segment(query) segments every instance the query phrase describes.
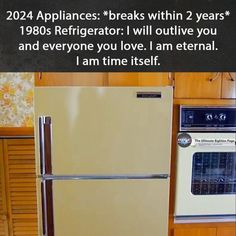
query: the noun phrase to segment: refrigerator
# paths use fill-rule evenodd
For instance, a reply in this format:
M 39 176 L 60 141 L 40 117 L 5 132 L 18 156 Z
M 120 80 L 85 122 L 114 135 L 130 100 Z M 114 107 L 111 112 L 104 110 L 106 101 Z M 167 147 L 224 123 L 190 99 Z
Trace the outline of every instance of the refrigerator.
M 172 87 L 79 87 L 35 87 L 35 112 L 36 160 L 38 206 L 39 222 L 39 235 L 50 236 L 153 236 L 168 236 L 169 186 L 171 147 L 172 108 Z

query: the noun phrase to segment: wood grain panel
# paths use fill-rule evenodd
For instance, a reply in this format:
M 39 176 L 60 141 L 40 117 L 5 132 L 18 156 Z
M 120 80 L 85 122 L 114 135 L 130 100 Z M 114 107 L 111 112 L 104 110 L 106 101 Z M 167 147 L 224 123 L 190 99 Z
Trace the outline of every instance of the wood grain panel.
M 233 227 L 221 227 L 223 228 L 219 227 L 217 230 L 217 236 L 235 236 L 236 234 L 236 225 Z
M 172 79 L 169 73 L 143 72 L 122 72 L 120 73 L 109 73 L 108 78 L 108 86 L 165 86 L 172 85 Z
M 174 236 L 216 236 L 216 228 L 179 228 L 174 230 Z
M 107 82 L 107 73 L 73 73 L 65 72 L 67 73 L 60 72 L 62 73 L 56 72 L 44 72 L 40 73 L 35 73 L 35 85 L 38 86 L 71 86 L 75 85 L 80 86 L 104 86 Z
M 41 73 L 35 73 L 35 86 L 64 86 L 68 85 L 93 86 L 163 86 L 172 85 L 171 78 L 169 77 L 169 73 L 151 73 L 143 72 L 139 73 L 135 72 L 117 73 L 64 73 L 52 72 L 50 73 L 46 72 Z
M 38 234 L 37 223 L 37 212 L 36 189 L 36 184 L 34 146 L 34 139 L 4 139 L 4 155 L 6 175 L 7 185 L 7 196 L 9 212 L 10 220 L 10 228 L 12 236 L 22 235 L 27 236 L 35 236 Z
M 182 73 L 175 73 L 175 92 L 174 94 L 175 98 L 220 98 L 221 96 L 221 81 L 222 73 L 204 73 L 200 72 L 188 73 L 184 73 L 180 72 Z
M 34 128 L 32 127 L 0 127 L 0 136 L 5 137 L 14 137 L 18 136 L 16 137 L 25 136 L 31 136 L 31 138 L 34 134 Z
M 211 105 L 215 106 L 224 105 L 234 105 L 236 104 L 236 100 L 234 99 L 174 99 L 174 104 L 185 105 L 192 105 L 201 106 L 205 105 L 207 106 Z
M 236 74 L 235 72 L 233 73 L 225 73 L 223 74 L 222 83 L 222 98 L 236 98 Z
M 7 236 L 8 234 L 8 229 L 7 212 L 6 196 L 5 187 L 5 178 L 4 174 L 3 153 L 3 142 L 4 141 L 0 140 L 0 236 Z
M 117 72 L 119 73 L 108 73 L 108 86 L 138 86 L 139 82 L 138 75 L 138 73 L 134 72 L 120 72 L 122 73 Z
M 139 72 L 138 75 L 138 82 L 139 86 L 171 86 L 173 81 L 172 80 L 172 73 L 168 73 L 154 72 Z

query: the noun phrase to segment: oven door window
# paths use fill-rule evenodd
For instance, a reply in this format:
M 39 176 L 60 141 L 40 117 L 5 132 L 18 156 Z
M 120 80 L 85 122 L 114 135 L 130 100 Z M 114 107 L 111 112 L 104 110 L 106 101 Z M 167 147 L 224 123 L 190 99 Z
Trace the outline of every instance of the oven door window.
M 231 194 L 236 194 L 236 152 L 196 152 L 193 156 L 192 173 L 191 190 L 192 194 L 197 195 L 208 195 Z

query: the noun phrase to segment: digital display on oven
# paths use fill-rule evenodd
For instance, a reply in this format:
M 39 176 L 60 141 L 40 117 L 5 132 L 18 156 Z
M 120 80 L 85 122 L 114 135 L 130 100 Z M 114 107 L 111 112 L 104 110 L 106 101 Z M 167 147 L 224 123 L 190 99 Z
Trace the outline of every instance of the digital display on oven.
M 193 156 L 192 173 L 191 190 L 192 194 L 197 195 L 207 195 L 232 194 L 236 194 L 236 152 L 196 152 Z

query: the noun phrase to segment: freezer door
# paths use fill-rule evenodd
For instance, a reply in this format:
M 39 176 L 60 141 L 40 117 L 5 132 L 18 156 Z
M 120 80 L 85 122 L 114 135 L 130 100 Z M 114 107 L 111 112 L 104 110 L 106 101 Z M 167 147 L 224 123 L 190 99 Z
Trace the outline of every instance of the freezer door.
M 160 180 L 156 179 L 154 180 L 63 180 L 56 180 L 52 181 L 52 189 L 53 199 L 52 204 L 47 200 L 47 206 L 49 210 L 53 207 L 53 214 L 46 214 L 47 219 L 45 227 L 47 228 L 47 221 L 51 225 L 46 236 L 63 236 L 67 235 L 88 236 L 142 236 L 146 235 L 153 236 L 168 236 L 168 191 L 169 179 L 164 179 Z M 41 224 L 41 231 L 40 235 L 43 235 L 43 224 Z M 53 216 L 53 220 L 48 218 Z M 50 198 L 49 194 L 45 195 Z
M 95 174 L 134 174 L 169 173 L 170 159 L 171 128 L 172 110 L 172 88 L 168 87 L 160 88 L 156 87 L 148 88 L 135 87 L 131 88 L 81 87 L 56 87 L 52 88 L 35 88 L 35 113 L 36 127 L 39 127 L 39 116 L 45 121 L 44 135 L 49 135 L 43 140 L 48 141 L 51 137 L 51 144 L 44 143 L 48 149 L 44 152 L 47 154 L 46 161 L 51 156 L 51 162 L 46 169 L 53 169 L 49 174 L 60 175 Z M 38 141 L 37 153 L 39 158 L 40 149 Z M 39 130 L 36 128 L 36 134 L 39 141 Z M 37 170 L 40 174 L 40 164 L 39 161 Z M 48 147 L 51 147 L 51 154 L 49 155 Z

